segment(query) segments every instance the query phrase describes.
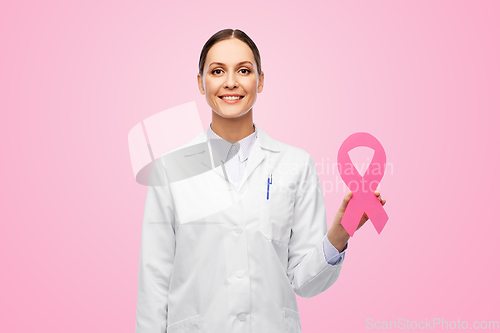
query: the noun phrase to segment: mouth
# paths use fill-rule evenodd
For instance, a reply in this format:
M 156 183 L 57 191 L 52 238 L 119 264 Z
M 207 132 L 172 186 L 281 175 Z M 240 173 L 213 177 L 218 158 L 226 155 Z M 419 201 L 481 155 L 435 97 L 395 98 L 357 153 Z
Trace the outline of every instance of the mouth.
M 236 94 L 224 94 L 226 95 L 217 96 L 221 99 L 225 101 L 233 101 L 240 100 L 244 98 L 244 96 Z

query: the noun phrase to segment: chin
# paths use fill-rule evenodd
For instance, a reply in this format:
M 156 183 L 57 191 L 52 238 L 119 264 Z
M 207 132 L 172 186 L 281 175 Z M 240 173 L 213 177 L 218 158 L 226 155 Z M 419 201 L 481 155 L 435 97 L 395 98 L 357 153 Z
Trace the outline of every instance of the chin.
M 224 118 L 237 118 L 245 115 L 248 111 L 239 113 L 229 113 L 217 111 L 216 113 L 220 116 Z

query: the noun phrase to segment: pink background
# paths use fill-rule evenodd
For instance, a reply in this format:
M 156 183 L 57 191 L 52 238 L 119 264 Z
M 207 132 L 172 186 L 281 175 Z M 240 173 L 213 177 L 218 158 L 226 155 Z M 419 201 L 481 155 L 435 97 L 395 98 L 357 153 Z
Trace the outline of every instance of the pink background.
M 438 317 L 448 321 L 500 320 L 498 220 L 499 107 L 500 67 L 498 1 L 307 1 L 302 4 L 258 0 L 250 2 L 204 1 L 136 1 L 13 1 L 0 4 L 0 84 L 2 169 L 0 242 L 2 259 L 0 332 L 134 332 L 141 228 L 146 189 L 134 181 L 128 149 L 127 134 L 139 121 L 168 108 L 195 100 L 205 129 L 212 115 L 195 83 L 199 56 L 203 44 L 217 30 L 236 27 L 248 33 L 261 50 L 266 84 L 254 108 L 254 122 L 273 138 L 307 150 L 316 162 L 325 193 L 329 226 L 344 194 L 342 184 L 335 188 L 336 176 L 319 166 L 335 165 L 338 147 L 349 134 L 360 131 L 372 133 L 383 144 L 394 171 L 383 178 L 380 186 L 390 220 L 380 236 L 369 223 L 351 239 L 340 278 L 327 292 L 310 299 L 298 299 L 303 332 L 364 332 L 367 319 L 419 321 Z

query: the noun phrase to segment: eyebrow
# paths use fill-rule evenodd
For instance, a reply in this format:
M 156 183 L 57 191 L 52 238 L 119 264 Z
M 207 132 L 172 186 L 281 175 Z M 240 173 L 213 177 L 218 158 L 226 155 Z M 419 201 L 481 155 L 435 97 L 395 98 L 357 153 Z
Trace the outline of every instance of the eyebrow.
M 224 63 L 216 62 L 212 62 L 209 66 L 209 67 L 213 65 L 218 65 L 225 66 L 225 64 Z M 239 62 L 237 65 L 237 66 L 241 65 L 245 63 L 249 63 L 251 65 L 253 64 L 249 61 L 241 61 L 243 62 Z

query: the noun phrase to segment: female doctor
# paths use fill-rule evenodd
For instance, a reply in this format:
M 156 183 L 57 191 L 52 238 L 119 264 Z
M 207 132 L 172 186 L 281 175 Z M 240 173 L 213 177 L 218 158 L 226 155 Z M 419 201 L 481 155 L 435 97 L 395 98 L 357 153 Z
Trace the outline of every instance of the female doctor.
M 307 298 L 320 294 L 332 285 L 339 276 L 349 235 L 340 223 L 352 193 L 345 196 L 331 226 L 327 232 L 325 205 L 314 161 L 306 151 L 275 140 L 253 123 L 253 106 L 264 85 L 260 54 L 254 42 L 241 30 L 225 29 L 214 34 L 203 47 L 199 60 L 198 87 L 212 110 L 212 123 L 188 144 L 155 160 L 148 188 L 142 230 L 136 322 L 136 333 L 194 333 L 199 332 L 238 333 L 300 333 L 301 327 L 295 294 Z M 358 229 L 369 219 L 365 214 L 359 224 Z M 373 193 L 384 204 L 379 192 Z

